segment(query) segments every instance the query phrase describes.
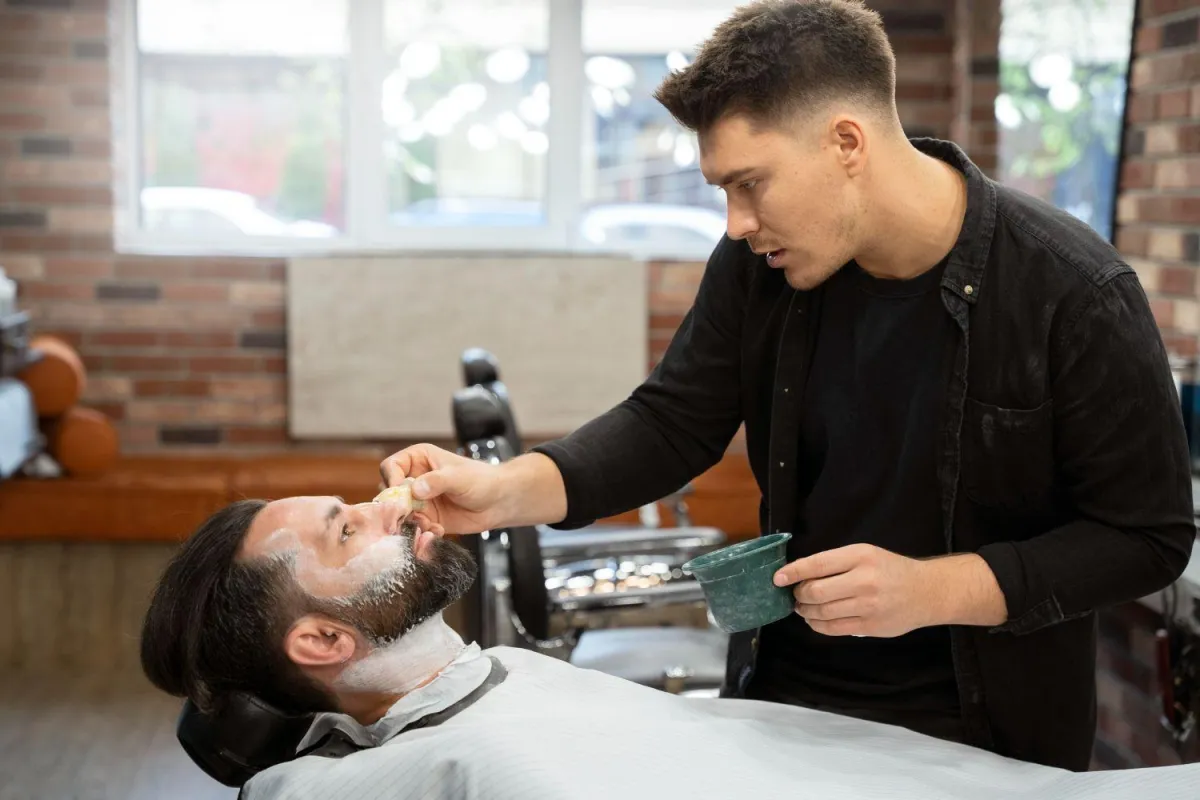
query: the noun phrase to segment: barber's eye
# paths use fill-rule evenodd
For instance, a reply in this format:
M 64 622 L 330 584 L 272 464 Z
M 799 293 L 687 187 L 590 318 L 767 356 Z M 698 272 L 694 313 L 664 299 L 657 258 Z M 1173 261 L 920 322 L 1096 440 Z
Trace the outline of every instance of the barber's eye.
M 340 539 L 342 543 L 346 542 L 353 534 L 353 532 L 348 524 L 343 526 Z
M 755 179 L 744 182 L 740 184 L 740 188 L 748 191 L 754 189 L 759 180 Z

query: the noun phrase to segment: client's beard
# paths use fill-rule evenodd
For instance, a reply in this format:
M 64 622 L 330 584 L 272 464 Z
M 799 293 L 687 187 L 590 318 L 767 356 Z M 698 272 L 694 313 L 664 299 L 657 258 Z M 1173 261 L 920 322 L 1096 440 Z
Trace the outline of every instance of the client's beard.
M 353 627 L 358 630 L 376 646 L 384 646 L 398 639 L 414 627 L 438 614 L 465 594 L 475 580 L 478 566 L 469 551 L 451 540 L 440 538 L 434 540 L 427 560 L 417 559 L 413 553 L 414 536 L 402 534 L 408 541 L 409 557 L 389 566 L 374 576 L 355 594 L 334 600 L 310 598 L 314 610 Z

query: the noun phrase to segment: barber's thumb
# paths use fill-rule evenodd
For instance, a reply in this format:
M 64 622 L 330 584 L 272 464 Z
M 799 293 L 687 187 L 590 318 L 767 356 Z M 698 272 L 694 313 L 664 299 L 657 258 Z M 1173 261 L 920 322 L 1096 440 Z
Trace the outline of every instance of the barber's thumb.
M 452 471 L 447 468 L 426 473 L 415 480 L 412 485 L 412 492 L 414 499 L 423 500 L 429 500 L 437 497 L 451 489 Z

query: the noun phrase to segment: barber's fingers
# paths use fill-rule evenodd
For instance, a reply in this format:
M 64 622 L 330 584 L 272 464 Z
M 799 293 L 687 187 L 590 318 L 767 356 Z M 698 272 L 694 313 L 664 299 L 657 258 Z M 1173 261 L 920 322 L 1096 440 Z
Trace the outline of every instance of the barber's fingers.
M 442 461 L 442 455 L 446 452 L 430 444 L 418 444 L 403 449 L 383 460 L 380 465 L 380 472 L 385 488 L 396 485 L 409 477 L 417 477 L 437 468 Z
M 823 604 L 809 604 L 797 603 L 795 609 L 796 613 L 807 620 L 814 621 L 828 621 L 837 619 L 859 617 L 864 615 L 864 602 L 858 598 L 850 598 Z
M 855 544 L 822 552 L 789 563 L 776 572 L 773 583 L 778 586 L 786 586 L 802 581 L 834 575 L 848 571 L 861 564 L 867 563 L 876 556 L 879 549 L 871 545 L 861 544 Z
M 803 604 L 822 604 L 854 597 L 862 591 L 862 581 L 859 575 L 852 571 L 829 577 L 807 580 L 800 583 L 793 589 L 793 594 L 797 602 Z

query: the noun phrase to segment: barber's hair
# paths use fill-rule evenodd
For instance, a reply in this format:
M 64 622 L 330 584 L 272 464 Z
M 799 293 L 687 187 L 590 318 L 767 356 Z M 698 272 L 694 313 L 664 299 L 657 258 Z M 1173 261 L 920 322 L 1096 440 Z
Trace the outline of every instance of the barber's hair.
M 694 62 L 664 79 L 654 96 L 682 126 L 702 135 L 724 116 L 741 114 L 757 127 L 768 128 L 836 99 L 852 100 L 866 109 L 891 116 L 895 107 L 895 57 L 879 14 L 863 5 L 862 0 L 760 0 L 738 8 L 700 48 Z
M 245 559 L 237 556 L 252 522 L 267 502 L 260 500 L 243 500 L 225 507 L 208 518 L 180 548 L 161 577 L 144 620 L 141 641 L 141 667 L 151 682 L 165 693 L 188 698 L 203 711 L 213 711 L 230 692 L 245 691 L 291 713 L 337 710 L 333 697 L 287 657 L 283 645 L 285 635 L 302 608 L 304 595 L 295 582 L 290 555 L 276 555 Z

